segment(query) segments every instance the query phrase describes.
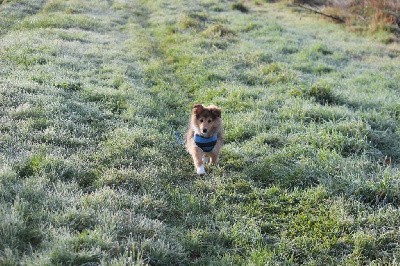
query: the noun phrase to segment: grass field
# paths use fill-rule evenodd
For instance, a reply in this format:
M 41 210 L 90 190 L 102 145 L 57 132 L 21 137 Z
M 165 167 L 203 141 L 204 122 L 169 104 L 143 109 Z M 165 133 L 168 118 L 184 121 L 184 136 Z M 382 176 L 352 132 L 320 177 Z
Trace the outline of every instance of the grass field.
M 190 265 L 395 265 L 400 263 L 400 81 L 400 47 L 398 43 L 388 45 L 350 33 L 341 26 L 327 22 L 312 14 L 295 12 L 280 4 L 253 4 L 246 2 L 247 8 L 226 0 L 172 1 L 80 0 L 7 0 L 0 3 L 0 265 Z M 226 139 L 219 166 L 209 167 L 205 177 L 196 176 L 190 157 L 174 137 L 176 131 L 184 135 L 192 103 L 218 104 L 222 108 Z

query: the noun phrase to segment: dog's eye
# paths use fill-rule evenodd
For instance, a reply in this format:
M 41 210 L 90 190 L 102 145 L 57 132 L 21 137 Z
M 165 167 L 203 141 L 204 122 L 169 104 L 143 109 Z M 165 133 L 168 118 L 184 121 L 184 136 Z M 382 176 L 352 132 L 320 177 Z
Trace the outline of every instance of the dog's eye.
M 208 120 L 208 123 L 211 123 L 212 121 L 213 120 Z
M 200 119 L 201 124 L 203 121 L 203 119 Z

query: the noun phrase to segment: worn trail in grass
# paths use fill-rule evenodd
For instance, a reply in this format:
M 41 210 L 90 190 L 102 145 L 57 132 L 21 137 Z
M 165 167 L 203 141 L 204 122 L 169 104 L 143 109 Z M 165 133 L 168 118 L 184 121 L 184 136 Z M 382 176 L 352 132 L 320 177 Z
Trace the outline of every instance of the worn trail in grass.
M 91 263 L 116 264 L 145 263 L 161 265 L 172 264 L 333 264 L 392 264 L 400 259 L 399 206 L 400 111 L 399 86 L 400 49 L 397 44 L 385 45 L 345 32 L 339 25 L 330 24 L 308 14 L 294 13 L 280 4 L 250 5 L 249 12 L 242 12 L 229 1 L 100 1 L 25 1 L 5 1 L 0 4 L 0 15 L 0 163 L 0 264 L 78 264 Z M 174 136 L 175 130 L 184 134 L 191 105 L 196 102 L 221 105 L 226 131 L 226 142 L 219 167 L 210 167 L 207 177 L 196 177 L 189 157 Z

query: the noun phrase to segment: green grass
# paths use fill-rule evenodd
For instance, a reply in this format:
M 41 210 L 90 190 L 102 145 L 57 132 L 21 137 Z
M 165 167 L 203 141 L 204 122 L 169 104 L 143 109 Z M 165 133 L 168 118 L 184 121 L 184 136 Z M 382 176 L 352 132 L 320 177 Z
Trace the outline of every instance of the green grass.
M 41 1 L 25 0 L 0 2 L 0 141 L 0 264 L 55 265 L 101 264 L 106 265 L 148 264 L 153 265 L 300 265 L 379 265 L 396 264 L 400 259 L 400 181 L 399 166 L 400 151 L 399 46 L 395 43 L 387 45 L 349 33 L 339 25 L 331 24 L 315 16 L 293 13 L 282 4 L 206 0 L 198 1 L 76 1 Z M 175 138 L 174 131 L 185 132 L 192 104 L 198 102 L 222 106 L 226 140 L 219 165 L 210 167 L 205 177 L 196 176 L 189 156 Z

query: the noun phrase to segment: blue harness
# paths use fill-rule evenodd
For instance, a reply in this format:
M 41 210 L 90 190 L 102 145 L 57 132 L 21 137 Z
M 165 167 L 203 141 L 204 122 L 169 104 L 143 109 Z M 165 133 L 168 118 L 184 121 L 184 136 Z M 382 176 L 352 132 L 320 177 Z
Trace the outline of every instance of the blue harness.
M 217 142 L 217 135 L 212 136 L 208 138 L 203 137 L 199 135 L 195 134 L 194 139 L 196 145 L 205 152 L 211 152 L 216 144 Z

